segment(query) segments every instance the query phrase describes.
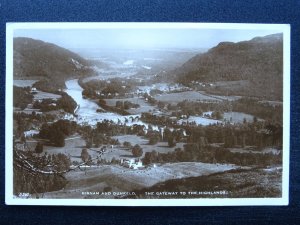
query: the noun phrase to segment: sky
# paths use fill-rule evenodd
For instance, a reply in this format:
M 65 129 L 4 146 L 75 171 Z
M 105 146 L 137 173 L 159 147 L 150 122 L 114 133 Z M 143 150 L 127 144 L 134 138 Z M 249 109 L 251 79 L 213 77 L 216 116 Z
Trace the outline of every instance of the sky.
M 194 48 L 198 49 L 215 47 L 219 43 L 225 41 L 237 42 L 251 39 L 258 36 L 263 36 L 279 32 L 275 30 L 235 29 L 206 29 L 201 28 L 179 29 L 172 28 L 168 29 L 150 28 L 151 29 L 139 28 L 109 29 L 104 28 L 100 28 L 96 29 L 18 29 L 14 30 L 14 37 L 28 37 L 52 43 L 68 49 L 84 48 L 122 49 L 139 49 L 172 48 Z

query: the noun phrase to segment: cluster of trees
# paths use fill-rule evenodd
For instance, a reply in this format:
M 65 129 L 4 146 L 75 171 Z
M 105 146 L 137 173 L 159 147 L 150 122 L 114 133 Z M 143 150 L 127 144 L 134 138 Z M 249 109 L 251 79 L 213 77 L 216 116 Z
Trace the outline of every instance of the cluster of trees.
M 281 124 L 276 122 L 258 122 L 257 120 L 252 123 L 244 123 L 239 125 L 221 124 L 217 124 L 206 126 L 177 125 L 172 125 L 175 129 L 171 132 L 168 128 L 164 129 L 163 139 L 159 132 L 148 132 L 146 136 L 149 140 L 149 144 L 156 144 L 159 136 L 161 141 L 166 141 L 172 145 L 172 138 L 175 143 L 181 141 L 189 143 L 195 143 L 199 142 L 208 144 L 209 143 L 224 143 L 224 147 L 247 146 L 256 146 L 259 148 L 270 146 L 282 147 L 282 135 L 283 129 Z M 145 121 L 154 123 L 154 119 L 159 125 L 164 124 L 168 124 L 160 117 L 149 114 L 143 114 L 142 117 Z M 186 136 L 183 135 L 183 130 L 186 130 Z
M 162 132 L 154 131 L 149 129 L 147 133 L 146 135 L 145 133 L 145 137 L 149 139 L 149 143 L 150 145 L 154 145 L 158 143 L 160 141 L 167 142 L 169 147 L 173 147 L 177 145 L 175 144 L 180 141 L 186 141 L 182 139 L 184 138 L 183 131 L 182 129 L 174 129 L 172 132 L 169 128 L 165 128 Z M 163 136 L 162 134 L 163 132 Z
M 219 120 L 223 119 L 223 113 L 219 111 L 213 111 L 211 115 L 211 118 Z
M 33 84 L 33 88 L 34 87 L 39 90 L 50 93 L 61 94 L 61 91 L 59 91 L 59 87 L 60 88 L 62 89 L 64 86 L 64 82 L 62 80 L 58 79 L 50 79 L 52 80 L 46 79 L 41 79 Z
M 88 136 L 90 137 L 85 136 L 86 143 L 86 147 L 88 148 L 95 147 L 97 148 L 101 146 L 102 145 L 109 145 L 107 144 L 114 145 L 118 145 L 120 144 L 118 140 L 114 139 L 109 136 L 107 136 L 102 133 L 100 133 L 94 130 L 91 135 L 92 136 Z
M 63 147 L 65 144 L 65 137 L 70 135 L 74 133 L 77 129 L 77 125 L 76 122 L 67 120 L 59 120 L 51 124 L 44 123 L 41 128 L 39 134 L 40 138 L 47 139 L 49 140 L 52 145 L 59 147 Z
M 147 93 L 144 93 L 143 97 L 146 99 L 147 99 L 148 103 L 150 103 L 152 105 L 156 105 L 157 104 L 157 100 L 153 97 Z
M 179 114 L 177 113 L 188 115 L 202 115 L 204 111 L 205 112 L 210 111 L 218 112 L 218 116 L 217 114 L 216 117 L 221 118 L 222 117 L 221 112 L 228 111 L 230 107 L 229 105 L 230 103 L 226 101 L 216 103 L 214 102 L 196 102 L 184 100 L 178 103 L 176 109 L 180 111 L 174 112 L 175 113 Z
M 271 153 L 266 154 L 244 153 L 233 153 L 226 149 L 220 148 L 216 148 L 209 146 L 204 147 L 199 144 L 195 143 L 185 144 L 183 151 L 181 148 L 176 148 L 174 152 L 163 153 L 159 153 L 154 150 L 151 152 L 146 152 L 142 162 L 146 165 L 154 163 L 177 162 L 193 162 L 216 163 L 227 163 L 245 166 L 246 165 L 251 165 L 264 166 L 278 164 L 282 162 L 282 155 L 275 155 Z
M 151 89 L 149 93 L 151 96 L 152 96 L 164 93 L 164 92 L 158 89 Z
M 174 123 L 175 122 L 168 117 L 169 116 L 164 116 L 156 115 L 146 112 L 145 112 L 141 114 L 141 118 L 140 118 L 143 122 L 156 125 L 167 126 L 172 126 Z
M 71 163 L 69 158 L 65 154 L 49 155 L 45 154 L 41 156 L 42 155 L 37 155 L 30 151 L 25 151 L 27 152 L 16 150 L 14 148 L 13 163 L 14 163 L 13 170 L 13 183 L 14 181 L 13 189 L 15 195 L 22 193 L 38 194 L 41 193 L 54 191 L 62 189 L 66 185 L 67 181 L 62 174 L 69 170 Z
M 86 142 L 86 146 L 87 148 L 96 147 L 96 148 L 101 146 L 102 145 L 106 145 L 110 144 L 112 145 L 116 145 L 120 144 L 118 140 L 112 138 L 110 137 L 116 135 L 120 134 L 119 131 L 118 126 L 107 121 L 102 121 L 104 122 L 98 122 L 96 128 L 93 129 L 91 126 L 87 125 L 88 126 L 83 126 L 78 129 L 78 131 L 85 140 Z
M 255 146 L 259 149 L 270 146 L 280 148 L 282 147 L 282 126 L 278 123 L 253 122 L 255 123 L 246 123 L 238 125 L 233 125 L 227 124 L 226 126 L 217 124 L 213 125 L 205 126 L 180 126 L 172 131 L 168 128 L 165 128 L 162 136 L 161 132 L 150 130 L 144 136 L 149 139 L 149 144 L 153 145 L 160 141 L 168 142 L 169 147 L 174 147 L 176 144 L 176 142 L 196 143 L 202 146 L 206 146 L 213 143 L 222 143 L 225 148 L 236 147 Z M 184 129 L 186 132 L 186 137 L 184 134 Z
M 270 146 L 282 147 L 282 125 L 278 124 L 259 122 L 254 123 L 245 123 L 238 126 L 230 125 L 223 126 L 221 125 L 212 125 L 204 127 L 199 126 L 195 127 L 186 127 L 186 132 L 188 136 L 187 141 L 189 143 L 199 142 L 204 138 L 206 143 L 224 143 L 225 148 L 240 146 L 240 147 L 249 146 L 256 146 L 259 148 Z
M 136 145 L 132 147 L 132 153 L 134 157 L 141 157 L 143 153 L 143 151 L 141 147 L 137 144 Z
M 89 154 L 87 149 L 85 147 L 83 150 L 82 148 L 81 157 L 82 161 L 85 163 L 89 164 L 91 161 L 91 156 Z
M 177 106 L 167 105 L 167 109 L 173 110 L 172 115 L 173 116 L 179 117 L 183 115 L 189 116 L 192 115 L 202 115 L 206 111 L 213 111 L 210 117 L 219 120 L 223 118 L 223 112 L 230 111 L 241 112 L 249 114 L 254 115 L 257 122 L 257 118 L 261 118 L 273 123 L 282 123 L 282 106 L 278 105 L 273 106 L 267 103 L 266 104 L 260 103 L 257 99 L 249 98 L 242 98 L 235 101 L 224 101 L 220 103 L 213 103 L 197 102 L 183 101 L 178 103 Z M 168 126 L 175 126 L 174 122 L 169 117 L 165 116 L 154 115 L 150 113 L 142 113 L 141 120 L 145 122 L 157 125 Z
M 116 107 L 118 108 L 127 110 L 131 108 L 137 108 L 141 106 L 138 104 L 133 103 L 129 101 L 117 101 L 116 103 Z
M 127 86 L 122 84 L 122 83 L 117 80 L 111 80 L 111 82 L 105 85 L 105 86 L 101 91 L 102 95 L 103 93 L 105 97 L 106 96 L 111 97 L 109 96 L 114 95 L 118 94 L 120 96 L 124 96 L 126 92 L 128 92 L 131 90 Z
M 76 102 L 74 101 L 72 97 L 71 97 L 67 94 L 63 92 L 62 94 L 61 92 L 61 98 L 57 99 L 59 100 L 49 99 L 43 99 L 40 103 L 39 101 L 35 101 L 32 108 L 39 109 L 43 112 L 45 112 L 53 110 L 62 109 L 66 112 L 71 113 L 73 114 L 75 109 L 77 106 Z
M 281 105 L 271 105 L 267 103 L 263 103 L 259 102 L 259 99 L 255 98 L 250 98 L 244 97 L 234 101 L 224 101 L 216 103 L 210 102 L 212 103 L 206 102 L 193 102 L 185 100 L 186 101 L 179 102 L 172 113 L 173 116 L 179 116 L 183 114 L 188 115 L 202 115 L 202 112 L 213 111 L 212 118 L 221 119 L 222 117 L 222 112 L 226 112 L 230 111 L 241 112 L 253 115 L 259 118 L 267 120 L 271 120 L 279 122 L 282 122 L 282 113 L 283 113 Z M 170 105 L 170 111 L 172 108 Z
M 107 105 L 105 100 L 101 97 L 98 100 L 98 105 L 103 108 L 103 109 L 108 111 L 115 112 L 121 115 L 131 115 L 123 108 L 125 107 L 116 107 Z
M 40 142 L 38 142 L 35 148 L 35 152 L 39 154 L 43 152 L 43 144 Z
M 148 131 L 147 136 L 149 139 L 149 143 L 150 145 L 154 145 L 158 143 L 161 139 L 161 135 L 157 132 L 149 132 Z
M 36 114 L 33 110 L 32 114 L 27 114 L 22 112 L 20 113 L 14 113 L 13 115 L 14 127 L 13 125 L 14 130 L 13 132 L 16 138 L 17 138 L 21 137 L 24 133 L 25 129 L 26 130 L 32 129 L 33 126 L 38 126 L 43 123 L 50 122 L 48 121 L 53 121 L 55 117 L 55 115 L 45 114 Z
M 282 119 L 283 111 L 282 105 L 277 105 L 272 106 L 267 103 L 266 104 L 260 103 L 257 99 L 251 98 L 242 98 L 240 99 L 232 102 L 232 110 L 234 111 L 247 113 L 266 120 L 270 120 L 276 122 L 282 123 Z
M 66 112 L 71 113 L 73 114 L 75 109 L 76 109 L 77 105 L 77 104 L 71 96 L 70 96 L 66 93 L 62 93 L 61 98 L 59 98 L 57 102 L 57 106 L 62 109 Z
M 84 164 L 85 165 L 91 166 L 92 165 L 98 165 L 96 166 L 105 165 L 117 164 L 119 163 L 119 159 L 118 161 L 114 156 L 111 160 L 101 158 L 97 159 L 90 158 L 92 157 L 88 154 L 88 157 L 86 156 L 83 156 L 89 159 L 86 161 L 83 160 L 83 158 L 81 158 L 83 162 L 75 161 L 74 161 L 71 163 L 75 166 L 79 166 Z M 85 155 L 85 153 L 83 154 Z
M 109 98 L 113 97 L 117 95 L 121 97 L 126 95 L 124 94 L 129 93 L 133 90 L 132 89 L 133 85 L 129 81 L 125 81 L 115 78 L 116 79 L 111 79 L 106 81 L 100 80 L 95 80 L 89 81 L 85 83 L 81 81 L 80 82 L 81 87 L 84 89 L 82 93 L 83 96 L 94 99 L 99 97 L 100 94 L 102 97 Z
M 40 111 L 45 112 L 51 111 L 52 110 L 56 110 L 58 108 L 57 105 L 57 101 L 53 99 L 49 99 L 51 98 L 47 99 L 43 99 L 40 103 L 39 101 L 35 101 L 33 104 L 33 108 L 36 109 L 40 109 Z
M 13 86 L 13 106 L 16 107 L 20 107 L 22 110 L 26 108 L 28 104 L 32 103 L 34 97 L 32 96 L 34 95 L 29 92 L 31 91 L 30 87 L 23 87 Z
M 109 137 L 112 136 L 127 134 L 135 134 L 139 136 L 141 136 L 145 135 L 145 130 L 144 132 L 145 127 L 146 126 L 142 125 L 135 124 L 131 126 L 130 127 L 125 125 L 126 124 L 120 125 L 116 124 L 111 121 L 107 120 L 100 122 L 99 121 L 94 129 L 91 126 L 87 125 L 78 128 L 78 132 L 84 137 L 92 139 L 93 135 L 99 135 L 100 138 L 102 134 L 103 135 L 104 135 L 106 140 L 110 141 Z M 111 141 L 109 144 L 113 144 Z M 113 139 L 110 140 L 113 141 Z M 93 143 L 95 143 L 94 140 Z
M 130 142 L 126 141 L 122 143 L 124 144 L 122 145 L 126 148 L 132 149 L 130 148 L 132 148 L 132 144 Z
M 13 119 L 16 120 L 24 120 L 37 121 L 41 123 L 44 122 L 49 122 L 54 120 L 55 116 L 50 114 L 39 114 L 34 111 L 30 114 L 29 114 L 22 112 L 14 112 L 13 115 Z
M 190 116 L 197 115 L 201 115 L 205 112 L 212 111 L 212 113 L 210 117 L 211 118 L 219 120 L 223 119 L 223 112 L 228 111 L 230 111 L 230 105 L 231 103 L 227 101 L 217 102 L 219 103 L 213 102 L 193 102 L 185 100 L 184 101 L 177 103 L 176 111 L 172 112 L 172 115 L 175 116 L 185 115 Z

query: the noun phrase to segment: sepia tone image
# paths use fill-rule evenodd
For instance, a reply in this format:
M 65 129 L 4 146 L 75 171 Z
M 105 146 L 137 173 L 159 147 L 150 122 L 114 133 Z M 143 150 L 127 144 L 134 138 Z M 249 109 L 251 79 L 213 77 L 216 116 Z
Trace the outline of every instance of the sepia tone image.
M 131 199 L 210 199 L 283 198 L 283 156 L 289 149 L 284 144 L 283 132 L 284 122 L 283 112 L 284 100 L 284 31 L 279 29 L 249 29 L 243 25 L 239 29 L 187 26 L 142 26 L 110 25 L 97 28 L 39 28 L 13 29 L 12 44 L 12 73 L 7 75 L 7 79 L 12 79 L 12 120 L 11 149 L 6 148 L 6 154 L 11 154 L 12 199 Z

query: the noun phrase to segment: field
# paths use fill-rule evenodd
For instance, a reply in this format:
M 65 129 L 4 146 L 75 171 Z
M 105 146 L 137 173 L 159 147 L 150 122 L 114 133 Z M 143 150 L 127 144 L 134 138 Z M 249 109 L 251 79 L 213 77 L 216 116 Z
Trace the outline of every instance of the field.
M 38 81 L 39 80 L 13 80 L 13 84 L 14 86 L 23 87 L 31 87 L 34 83 Z
M 235 153 L 246 153 L 263 154 L 267 154 L 271 153 L 275 155 L 281 154 L 279 153 L 282 151 L 274 148 L 265 148 L 261 150 L 255 150 L 251 149 L 244 147 L 246 148 L 228 148 L 229 151 Z
M 211 88 L 206 89 L 207 92 L 211 94 L 221 95 L 225 95 L 240 94 L 244 94 L 243 88 L 245 90 L 251 90 L 251 82 L 247 80 L 239 80 L 237 81 L 218 81 L 213 83 L 213 87 Z M 252 88 L 253 90 L 253 87 Z
M 35 93 L 34 96 L 34 100 L 37 100 L 50 99 L 48 98 L 52 99 L 56 99 L 61 98 L 61 96 L 56 94 L 45 92 L 41 91 L 37 91 L 36 95 Z
M 85 149 L 85 141 L 79 136 L 73 136 L 75 137 L 70 137 L 65 139 L 65 146 L 63 147 L 57 147 L 44 145 L 43 151 L 48 153 L 49 154 L 56 154 L 60 153 L 64 154 L 69 155 L 72 162 L 75 161 L 82 162 L 81 157 L 81 152 L 84 147 Z
M 79 136 L 74 136 L 65 139 L 65 147 L 57 147 L 44 145 L 44 152 L 47 152 L 49 154 L 55 154 L 62 153 L 70 156 L 71 161 L 82 162 L 81 157 L 81 152 L 84 147 L 85 149 L 85 141 Z M 159 142 L 155 145 L 149 145 L 148 140 L 136 135 L 125 135 L 121 136 L 113 136 L 112 138 L 120 140 L 121 145 L 125 141 L 129 141 L 132 145 L 139 144 L 143 150 L 143 154 L 141 158 L 145 156 L 145 152 L 150 152 L 154 150 L 160 153 L 164 153 L 171 152 L 175 150 L 175 148 L 183 148 L 184 143 L 177 143 L 176 147 L 169 148 L 167 142 Z M 118 160 L 122 158 L 134 158 L 130 150 L 125 148 L 121 146 L 116 146 L 116 145 L 112 147 L 108 147 L 105 153 L 101 155 L 101 159 L 104 159 L 110 162 L 114 158 Z M 98 148 L 88 148 L 88 152 L 91 157 L 95 158 L 99 156 L 99 152 L 102 146 Z
M 178 124 L 186 123 L 189 122 L 189 123 L 194 122 L 198 125 L 201 125 L 206 126 L 211 124 L 222 123 L 222 121 L 213 119 L 204 118 L 204 117 L 191 116 L 187 119 L 182 119 L 178 120 Z
M 254 116 L 252 116 L 252 115 L 239 112 L 225 112 L 224 114 L 224 118 L 227 122 L 228 121 L 235 123 L 243 123 L 244 119 L 248 122 L 253 122 Z
M 133 146 L 137 144 L 140 145 L 143 150 L 144 154 L 146 152 L 150 152 L 153 150 L 157 151 L 155 152 L 164 153 L 171 152 L 175 150 L 175 148 L 183 148 L 183 145 L 186 143 L 177 143 L 175 147 L 168 147 L 168 143 L 166 142 L 158 142 L 158 143 L 154 145 L 150 145 L 148 144 L 149 140 L 135 135 L 123 135 L 121 136 L 115 136 L 112 138 L 117 139 L 118 139 L 120 143 L 122 143 L 126 141 L 131 143 L 132 145 Z
M 201 176 L 236 169 L 237 167 L 232 165 L 212 164 L 193 162 L 185 162 L 181 163 L 170 163 L 159 165 L 156 167 L 151 167 L 141 170 L 133 170 L 117 165 L 106 165 L 98 167 L 79 169 L 70 172 L 65 176 L 69 182 L 63 190 L 44 194 L 43 198 L 82 198 L 86 197 L 93 198 L 104 198 L 106 197 L 111 198 L 114 196 L 105 196 L 99 195 L 83 196 L 81 192 L 100 192 L 104 191 L 104 188 L 108 188 L 113 192 L 119 192 L 130 191 L 152 186 L 158 183 L 169 180 Z
M 206 95 L 200 93 L 195 91 L 184 91 L 186 92 L 171 93 L 167 94 L 163 94 L 154 96 L 156 100 L 165 102 L 170 103 L 177 103 L 185 100 L 194 101 L 221 101 L 220 99 Z

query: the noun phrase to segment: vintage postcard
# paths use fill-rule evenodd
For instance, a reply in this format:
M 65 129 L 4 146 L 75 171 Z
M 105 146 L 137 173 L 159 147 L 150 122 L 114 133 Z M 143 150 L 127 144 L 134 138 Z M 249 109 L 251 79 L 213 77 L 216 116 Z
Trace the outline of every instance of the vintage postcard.
M 6 204 L 19 205 L 156 206 L 283 205 L 288 205 L 289 173 L 290 49 L 290 26 L 282 24 L 163 23 L 8 23 L 6 38 Z

